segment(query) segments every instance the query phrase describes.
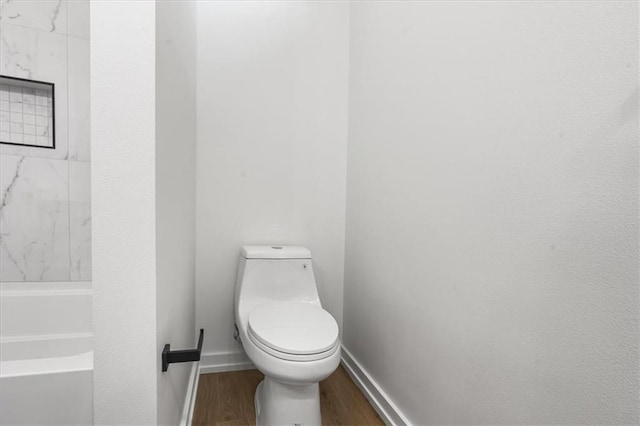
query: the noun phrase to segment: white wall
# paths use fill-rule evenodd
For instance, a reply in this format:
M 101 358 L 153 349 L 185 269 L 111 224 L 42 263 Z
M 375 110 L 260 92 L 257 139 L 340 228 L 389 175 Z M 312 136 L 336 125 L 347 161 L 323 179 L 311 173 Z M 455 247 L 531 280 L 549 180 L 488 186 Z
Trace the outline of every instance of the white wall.
M 185 1 L 165 1 L 157 3 L 156 11 L 156 216 L 157 294 L 157 357 L 160 364 L 162 347 L 169 342 L 172 349 L 188 349 L 196 346 L 195 329 L 195 222 L 196 86 L 196 9 L 195 2 Z M 180 422 L 193 363 L 172 364 L 168 371 L 163 373 L 158 368 L 158 424 L 176 424 Z
M 233 314 L 233 294 L 239 250 L 242 244 L 301 244 L 311 249 L 321 300 L 341 325 L 342 310 L 347 117 L 348 7 L 347 3 L 267 2 L 200 2 L 198 6 L 198 71 L 197 241 L 197 327 L 205 328 L 205 353 L 240 352 L 241 348 L 232 340 Z
M 351 5 L 348 197 L 344 322 L 344 343 L 414 424 L 638 424 L 638 4 L 634 2 L 361 2 Z
M 156 271 L 155 104 L 155 2 L 91 2 L 91 107 L 93 240 L 94 322 L 94 424 L 128 424 L 151 425 L 157 423 Z
M 178 424 L 181 420 L 192 364 L 173 364 L 166 373 L 161 372 L 161 350 L 169 342 L 174 350 L 195 347 L 195 116 L 195 2 L 132 2 L 126 4 L 96 3 L 92 10 L 92 111 L 95 116 L 92 135 L 95 142 L 93 152 L 96 224 L 94 234 L 97 260 L 94 264 L 96 291 L 94 304 L 95 350 L 95 424 Z

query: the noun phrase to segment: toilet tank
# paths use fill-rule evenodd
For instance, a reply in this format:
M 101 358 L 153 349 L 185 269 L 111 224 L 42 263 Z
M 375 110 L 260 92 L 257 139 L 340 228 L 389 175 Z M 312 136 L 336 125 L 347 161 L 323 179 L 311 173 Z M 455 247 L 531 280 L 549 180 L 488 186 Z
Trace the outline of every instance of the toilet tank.
M 267 301 L 295 301 L 310 302 L 320 304 L 311 261 L 311 254 L 309 250 L 303 247 L 295 246 L 244 246 L 241 250 L 235 289 L 235 305 L 238 309 L 240 301 L 247 305 L 253 305 Z

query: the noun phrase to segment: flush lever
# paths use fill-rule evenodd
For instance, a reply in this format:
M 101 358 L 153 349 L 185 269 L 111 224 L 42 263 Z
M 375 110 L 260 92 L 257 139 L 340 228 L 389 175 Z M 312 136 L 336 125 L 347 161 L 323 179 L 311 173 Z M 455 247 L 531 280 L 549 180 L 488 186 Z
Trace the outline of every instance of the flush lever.
M 234 324 L 234 328 L 233 337 L 236 342 L 240 344 L 242 344 L 242 343 L 239 331 L 237 325 L 238 324 Z

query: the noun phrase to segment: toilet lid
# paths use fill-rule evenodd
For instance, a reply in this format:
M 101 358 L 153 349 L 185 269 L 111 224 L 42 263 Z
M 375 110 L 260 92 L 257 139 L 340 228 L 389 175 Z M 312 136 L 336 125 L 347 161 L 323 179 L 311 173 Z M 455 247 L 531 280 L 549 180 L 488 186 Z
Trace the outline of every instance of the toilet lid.
M 316 354 L 327 351 L 335 347 L 338 339 L 338 326 L 333 317 L 319 306 L 302 302 L 274 302 L 259 305 L 250 312 L 248 322 L 250 334 L 261 343 L 277 351 L 297 355 L 303 355 Z

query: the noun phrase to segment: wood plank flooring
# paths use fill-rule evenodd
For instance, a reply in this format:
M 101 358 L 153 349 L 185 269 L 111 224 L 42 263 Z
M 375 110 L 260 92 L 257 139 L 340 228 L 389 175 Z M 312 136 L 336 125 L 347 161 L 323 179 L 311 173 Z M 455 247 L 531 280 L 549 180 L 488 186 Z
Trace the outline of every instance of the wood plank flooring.
M 263 379 L 263 375 L 257 370 L 240 371 L 202 375 L 199 380 L 198 391 L 194 410 L 193 425 L 200 426 L 209 425 L 232 426 L 244 426 L 255 425 L 254 398 L 255 390 L 259 382 Z M 323 425 L 385 425 L 341 365 L 332 375 L 320 383 L 321 409 Z

